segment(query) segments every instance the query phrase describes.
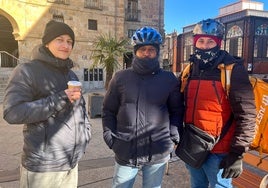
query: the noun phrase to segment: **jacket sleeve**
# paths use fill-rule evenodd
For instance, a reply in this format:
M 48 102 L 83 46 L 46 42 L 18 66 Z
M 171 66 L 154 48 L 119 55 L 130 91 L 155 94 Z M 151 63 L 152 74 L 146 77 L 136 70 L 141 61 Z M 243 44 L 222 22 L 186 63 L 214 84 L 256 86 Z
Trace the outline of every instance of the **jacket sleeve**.
M 116 89 L 116 75 L 115 75 L 110 82 L 106 93 L 104 97 L 102 113 L 103 136 L 105 142 L 110 149 L 112 148 L 113 142 L 113 134 L 115 133 L 117 125 L 117 118 L 116 118 L 119 106 L 120 100 L 119 102 L 119 97 L 118 92 Z
M 33 83 L 34 77 L 32 77 L 30 72 L 26 68 L 23 63 L 15 68 L 10 78 L 10 80 L 5 91 L 3 106 L 3 117 L 8 123 L 13 124 L 23 124 L 34 123 L 46 120 L 51 116 L 61 110 L 67 105 L 69 104 L 67 96 L 64 91 L 39 99 L 34 99 L 34 88 Z
M 179 130 L 181 130 L 183 126 L 184 105 L 183 100 L 183 95 L 180 91 L 180 84 L 179 80 L 175 77 L 174 78 L 176 79 L 175 83 L 176 83 L 174 87 L 169 96 L 168 101 L 168 105 L 170 120 L 170 133 L 172 141 L 176 144 L 178 144 L 180 139 L 179 134 Z
M 82 107 L 84 115 L 85 126 L 88 134 L 88 136 L 89 142 L 92 138 L 92 125 L 90 121 L 89 122 L 89 118 L 87 114 L 86 107 L 86 103 L 84 98 L 82 95 L 81 99 L 82 103 Z
M 232 109 L 234 114 L 234 118 L 236 122 L 236 127 L 231 147 L 231 152 L 241 154 L 247 151 L 251 142 L 252 142 L 255 131 L 256 121 L 256 109 L 253 91 L 252 86 L 249 80 L 248 74 L 246 70 L 242 64 L 238 64 L 233 67 L 233 70 L 231 76 L 231 85 L 229 97 Z

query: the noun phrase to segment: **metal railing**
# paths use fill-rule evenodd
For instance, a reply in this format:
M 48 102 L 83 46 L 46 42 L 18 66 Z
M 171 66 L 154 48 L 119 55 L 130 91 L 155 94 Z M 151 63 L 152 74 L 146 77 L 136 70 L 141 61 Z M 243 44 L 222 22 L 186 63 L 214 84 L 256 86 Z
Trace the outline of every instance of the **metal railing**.
M 47 2 L 53 3 L 62 4 L 69 5 L 70 4 L 70 0 L 47 0 Z
M 84 5 L 85 8 L 88 8 L 102 10 L 103 8 L 103 0 L 85 0 Z
M 0 67 L 16 67 L 20 60 L 18 58 L 11 54 L 5 51 L 0 51 Z

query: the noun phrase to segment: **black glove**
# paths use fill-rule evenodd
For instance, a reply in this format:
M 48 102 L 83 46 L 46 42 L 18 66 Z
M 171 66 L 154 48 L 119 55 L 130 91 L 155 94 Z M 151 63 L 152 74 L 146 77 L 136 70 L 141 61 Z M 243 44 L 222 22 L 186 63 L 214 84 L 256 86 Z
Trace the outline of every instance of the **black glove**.
M 222 178 L 236 178 L 241 174 L 243 169 L 242 168 L 242 162 L 243 156 L 235 153 L 229 153 L 226 157 L 225 156 L 221 162 L 220 161 L 219 169 L 221 169 L 223 168 Z

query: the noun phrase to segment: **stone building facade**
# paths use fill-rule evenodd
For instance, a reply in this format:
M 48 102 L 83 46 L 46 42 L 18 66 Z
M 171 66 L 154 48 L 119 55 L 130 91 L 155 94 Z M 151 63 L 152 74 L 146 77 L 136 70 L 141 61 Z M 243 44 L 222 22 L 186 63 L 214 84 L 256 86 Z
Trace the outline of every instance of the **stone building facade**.
M 71 57 L 74 61 L 76 65 L 74 69 L 78 74 L 80 78 L 84 83 L 84 86 L 90 88 L 99 88 L 103 87 L 103 72 L 102 68 L 90 70 L 91 61 L 90 56 L 92 48 L 92 43 L 95 37 L 101 34 L 109 34 L 118 38 L 130 37 L 137 28 L 147 25 L 154 27 L 164 34 L 164 0 L 0 0 L 0 51 L 13 57 L 18 58 L 19 61 L 28 61 L 31 57 L 32 48 L 41 43 L 41 38 L 46 24 L 49 20 L 53 19 L 65 22 L 72 27 L 75 33 L 75 45 Z M 3 66 L 3 60 L 1 70 L 9 66 Z M 123 66 L 123 54 L 122 56 L 122 68 Z

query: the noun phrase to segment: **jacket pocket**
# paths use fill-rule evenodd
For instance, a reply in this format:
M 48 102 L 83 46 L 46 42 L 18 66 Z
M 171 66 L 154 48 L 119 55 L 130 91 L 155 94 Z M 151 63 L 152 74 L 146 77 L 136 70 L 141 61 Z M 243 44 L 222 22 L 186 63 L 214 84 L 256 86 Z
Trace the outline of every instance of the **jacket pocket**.
M 122 160 L 127 161 L 131 158 L 133 157 L 133 153 L 135 150 L 133 147 L 132 141 L 127 141 L 121 140 L 117 138 L 113 137 L 113 143 L 114 141 L 112 148 L 112 149 L 116 155 L 116 156 Z

